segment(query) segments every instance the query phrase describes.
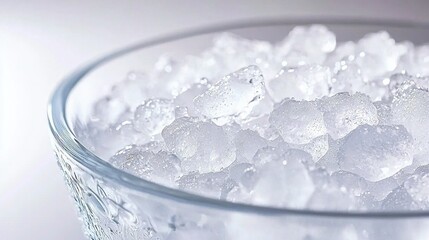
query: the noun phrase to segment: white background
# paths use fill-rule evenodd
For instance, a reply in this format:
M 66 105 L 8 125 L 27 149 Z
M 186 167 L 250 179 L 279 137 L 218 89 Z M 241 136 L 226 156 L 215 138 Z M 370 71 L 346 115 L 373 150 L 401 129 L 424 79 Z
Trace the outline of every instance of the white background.
M 52 153 L 49 141 L 49 131 L 46 118 L 46 107 L 50 94 L 62 77 L 80 65 L 111 50 L 133 42 L 161 34 L 197 26 L 234 20 L 264 17 L 290 17 L 301 16 L 373 18 L 404 20 L 429 21 L 429 1 L 295 1 L 211 1 L 63 1 L 10 1 L 0 0 L 0 239 L 9 240 L 33 239 L 50 240 L 78 240 L 83 238 L 71 199 L 68 195 Z

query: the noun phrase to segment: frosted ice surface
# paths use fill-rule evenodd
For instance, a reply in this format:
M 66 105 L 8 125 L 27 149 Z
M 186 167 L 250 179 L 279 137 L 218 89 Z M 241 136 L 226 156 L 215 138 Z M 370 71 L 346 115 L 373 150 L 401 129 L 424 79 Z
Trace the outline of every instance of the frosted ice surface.
M 300 144 L 304 144 L 308 143 L 315 138 L 324 135 L 327 131 L 323 119 L 322 112 L 319 111 L 315 102 L 309 101 L 298 101 L 290 99 L 285 99 L 274 109 L 270 116 L 270 122 L 274 128 L 276 128 L 281 136 L 286 142 Z
M 429 173 L 427 172 L 421 171 L 414 174 L 407 179 L 404 183 L 404 187 L 411 197 L 413 201 L 417 203 L 419 207 L 427 209 L 429 206 Z
M 260 136 L 258 133 L 250 130 L 240 130 L 236 135 L 234 139 L 234 141 L 237 153 L 237 157 L 242 157 L 248 161 L 252 159 L 256 152 L 261 148 L 268 145 L 268 141 Z
M 108 159 L 113 166 L 145 179 L 194 193 L 229 201 L 294 208 L 307 208 L 323 210 L 378 210 L 389 211 L 429 208 L 427 166 L 429 162 L 429 64 L 429 45 L 415 46 L 411 42 L 398 43 L 386 32 L 371 33 L 354 42 L 337 43 L 335 35 L 323 25 L 295 27 L 280 44 L 244 38 L 230 33 L 221 34 L 214 39 L 213 46 L 198 54 L 176 58 L 166 55 L 161 56 L 152 69 L 146 72 L 131 71 L 123 81 L 115 84 L 109 94 L 96 101 L 88 119 L 80 119 L 74 124 L 76 135 L 83 144 L 100 157 Z M 297 232 L 298 240 L 329 239 L 342 235 L 344 239 L 367 239 L 372 233 L 359 233 L 345 224 L 333 232 L 326 232 L 316 228 Z M 222 239 L 227 235 L 217 235 L 204 221 L 194 225 L 184 225 L 171 232 L 167 239 L 211 238 Z M 250 239 L 269 238 L 266 232 L 252 236 L 235 234 L 244 231 L 235 229 L 234 239 Z M 234 226 L 253 223 L 240 219 Z M 167 225 L 163 237 L 171 229 Z
M 179 188 L 192 192 L 212 197 L 219 198 L 223 197 L 224 194 L 226 194 L 228 189 L 224 189 L 224 186 L 228 178 L 228 174 L 224 172 L 215 172 L 203 173 L 201 174 L 196 172 L 192 172 L 183 176 L 178 180 Z
M 322 99 L 320 103 L 320 108 L 323 113 L 323 118 L 329 134 L 335 139 L 338 139 L 343 137 L 357 127 L 364 124 L 375 125 L 378 123 L 377 110 L 371 101 L 366 95 L 359 93 L 354 94 L 344 93 L 339 93 L 334 96 Z
M 151 143 L 149 144 L 140 146 L 134 145 L 128 146 L 116 153 L 110 160 L 112 164 L 120 169 L 142 178 L 152 180 L 163 183 L 167 185 L 173 185 L 180 175 L 181 171 L 180 166 L 180 160 L 175 156 L 161 149 L 158 143 Z
M 329 136 L 330 135 L 327 134 L 320 136 L 313 139 L 308 143 L 307 144 L 297 145 L 296 144 L 290 145 L 294 148 L 302 150 L 307 152 L 311 154 L 313 158 L 313 161 L 316 162 L 320 160 L 327 153 L 329 149 Z
M 280 160 L 285 152 L 289 148 L 287 147 L 283 147 L 285 148 L 279 147 L 267 146 L 260 149 L 258 149 L 253 158 L 252 161 L 256 166 L 262 166 L 271 161 L 278 160 Z
M 398 211 L 412 210 L 417 208 L 417 205 L 412 198 L 405 188 L 403 186 L 399 186 L 390 193 L 382 202 L 381 207 L 383 210 Z
M 331 73 L 328 67 L 317 65 L 310 65 L 308 66 L 304 66 L 293 68 L 284 68 L 277 74 L 275 78 L 269 81 L 268 86 L 269 93 L 276 102 L 279 102 L 285 98 L 293 98 L 297 100 L 313 100 L 329 94 L 329 83 L 331 79 Z
M 242 187 L 244 187 L 246 190 L 251 191 L 257 179 L 257 171 L 256 167 L 252 164 L 248 163 L 241 163 L 231 167 L 229 170 L 229 177 L 235 181 Z
M 429 136 L 426 130 L 429 129 L 429 107 L 429 94 L 426 90 L 422 90 L 415 87 L 406 82 L 407 83 L 402 84 L 402 89 L 397 91 L 392 104 L 392 123 L 404 125 L 413 137 L 416 144 L 416 151 L 421 152 L 426 152 L 429 145 Z
M 231 72 L 250 65 L 256 65 L 262 70 L 265 76 L 271 78 L 280 68 L 281 64 L 273 60 L 273 47 L 269 42 L 256 40 L 245 39 L 230 33 L 224 33 L 214 39 L 214 45 L 209 52 L 217 59 L 221 59 L 221 64 L 224 70 Z
M 175 105 L 180 107 L 184 107 L 187 109 L 187 113 L 193 116 L 197 116 L 197 111 L 194 106 L 193 101 L 196 97 L 204 93 L 210 86 L 207 81 L 206 79 L 202 79 L 199 83 L 194 84 L 188 89 L 177 96 L 174 101 Z
M 402 56 L 399 62 L 399 65 L 397 69 L 399 71 L 405 71 L 410 74 L 420 76 L 428 76 L 429 74 L 429 58 L 428 60 L 429 52 L 429 45 L 424 45 L 419 47 L 413 46 L 409 46 L 408 49 L 407 53 Z
M 349 134 L 345 139 L 338 154 L 340 169 L 351 172 L 363 177 L 369 181 L 378 181 L 384 179 L 393 175 L 403 168 L 411 164 L 413 159 L 413 142 L 412 138 L 403 126 L 388 126 L 382 125 L 378 126 L 362 125 Z
M 294 28 L 283 41 L 277 47 L 277 54 L 281 56 L 286 56 L 286 59 L 283 63 L 283 65 L 290 65 L 314 63 L 320 63 L 324 61 L 327 53 L 331 52 L 335 49 L 336 43 L 336 39 L 335 35 L 324 26 L 320 25 L 312 25 L 307 27 L 302 26 Z M 300 53 L 302 61 L 293 61 L 293 59 L 287 58 L 288 56 L 293 55 L 297 56 Z
M 307 207 L 311 209 L 328 210 L 357 210 L 357 201 L 356 197 L 352 194 L 340 188 L 334 187 L 336 186 L 326 185 L 324 187 L 316 189 L 316 191 L 311 196 L 308 202 Z
M 190 118 L 180 118 L 175 120 L 162 131 L 162 136 L 169 151 L 177 155 L 182 160 L 182 170 L 186 173 L 196 171 L 203 173 L 217 171 L 219 171 L 229 166 L 235 159 L 235 150 L 233 145 L 229 140 L 227 135 L 222 128 L 209 121 L 205 122 L 197 122 Z
M 406 47 L 404 44 L 396 43 L 394 39 L 390 37 L 390 35 L 386 32 L 382 31 L 380 32 L 368 34 L 357 43 L 357 52 L 358 56 L 356 60 L 361 67 L 363 74 L 370 80 L 375 78 L 395 69 L 401 56 L 405 53 Z
M 147 75 L 143 73 L 134 71 L 129 73 L 124 81 L 118 83 L 112 87 L 111 93 L 111 97 L 119 100 L 133 110 L 139 103 L 140 105 L 141 101 L 147 97 L 147 91 L 145 91 L 144 84 L 147 84 L 149 80 Z
M 260 177 L 254 188 L 253 196 L 253 202 L 258 204 L 269 205 L 284 206 L 296 208 L 300 208 L 304 207 L 314 191 L 315 187 L 309 174 L 303 162 L 311 161 L 311 156 L 307 153 L 300 150 L 292 149 L 287 151 L 280 157 L 282 158 L 267 163 L 260 168 Z
M 331 80 L 331 94 L 334 94 L 342 92 L 350 92 L 354 93 L 362 90 L 365 84 L 365 80 L 361 72 L 360 67 L 356 63 L 348 61 L 338 61 L 336 67 L 334 68 L 338 68 L 333 76 Z
M 367 190 L 368 186 L 368 182 L 366 180 L 359 176 L 353 173 L 344 171 L 336 171 L 338 172 L 334 172 L 331 176 L 331 181 L 335 184 L 337 188 L 343 191 L 346 191 L 354 196 L 360 196 L 364 194 Z
M 264 93 L 264 84 L 261 70 L 255 66 L 248 66 L 226 76 L 212 86 L 194 99 L 194 103 L 195 107 L 200 113 L 209 118 L 216 118 L 239 114 L 249 106 L 253 102 L 257 101 Z
M 151 135 L 155 135 L 161 133 L 162 129 L 173 121 L 175 117 L 175 110 L 174 105 L 172 100 L 166 99 L 149 99 L 144 102 L 136 108 L 134 115 L 134 128 L 139 131 Z
M 373 103 L 377 110 L 377 116 L 380 125 L 388 125 L 392 123 L 392 115 L 391 104 L 390 102 L 382 101 L 378 101 Z
M 94 104 L 93 111 L 92 115 L 94 119 L 93 120 L 100 122 L 98 125 L 99 127 L 102 122 L 104 126 L 115 123 L 120 117 L 125 112 L 126 112 L 128 108 L 123 102 L 116 98 L 114 98 L 106 97 L 99 100 Z

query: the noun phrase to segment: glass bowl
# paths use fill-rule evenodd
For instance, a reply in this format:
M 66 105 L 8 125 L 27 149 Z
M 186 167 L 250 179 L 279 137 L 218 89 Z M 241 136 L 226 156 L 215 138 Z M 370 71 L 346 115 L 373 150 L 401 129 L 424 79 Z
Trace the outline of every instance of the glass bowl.
M 214 35 L 226 31 L 238 34 L 245 37 L 264 40 L 272 42 L 281 40 L 294 26 L 317 23 L 325 25 L 336 34 L 338 41 L 356 40 L 369 32 L 387 30 L 397 41 L 408 40 L 416 44 L 422 44 L 429 40 L 429 25 L 408 22 L 348 20 L 276 20 L 262 20 L 219 25 L 173 34 L 133 45 L 111 53 L 78 69 L 63 81 L 56 90 L 49 105 L 48 114 L 53 143 L 58 162 L 77 207 L 88 238 L 96 240 L 107 239 L 117 240 L 122 239 L 176 239 L 259 240 L 263 239 L 312 240 L 320 239 L 339 240 L 369 239 L 374 240 L 388 239 L 393 240 L 429 240 L 429 212 L 414 211 L 408 212 L 351 212 L 302 210 L 249 205 L 218 200 L 192 194 L 144 180 L 117 169 L 93 153 L 85 141 L 77 137 L 75 130 L 79 125 L 87 123 L 92 106 L 98 98 L 106 94 L 114 83 L 120 81 L 132 69 L 144 70 L 151 69 L 158 56 L 167 53 L 178 58 L 191 54 L 199 53 L 210 45 Z

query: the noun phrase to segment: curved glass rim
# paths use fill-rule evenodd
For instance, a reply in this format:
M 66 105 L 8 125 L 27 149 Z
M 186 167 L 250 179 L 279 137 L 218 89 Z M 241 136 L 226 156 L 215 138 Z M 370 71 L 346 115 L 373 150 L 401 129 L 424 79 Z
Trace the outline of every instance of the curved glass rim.
M 337 18 L 321 19 L 315 18 L 295 19 L 258 19 L 205 26 L 198 28 L 166 35 L 122 48 L 95 60 L 73 72 L 61 82 L 54 92 L 48 106 L 48 118 L 50 129 L 57 144 L 63 149 L 82 167 L 100 176 L 127 188 L 159 197 L 187 204 L 216 209 L 264 215 L 291 215 L 321 217 L 362 218 L 406 218 L 429 217 L 429 211 L 391 211 L 387 212 L 377 211 L 332 211 L 305 209 L 294 209 L 236 203 L 202 196 L 165 186 L 145 180 L 113 167 L 106 161 L 98 157 L 80 143 L 69 126 L 66 119 L 66 104 L 71 91 L 77 83 L 91 71 L 109 61 L 133 51 L 173 41 L 210 33 L 243 28 L 283 25 L 302 25 L 313 24 L 377 26 L 429 29 L 429 23 L 405 21 L 389 20 Z

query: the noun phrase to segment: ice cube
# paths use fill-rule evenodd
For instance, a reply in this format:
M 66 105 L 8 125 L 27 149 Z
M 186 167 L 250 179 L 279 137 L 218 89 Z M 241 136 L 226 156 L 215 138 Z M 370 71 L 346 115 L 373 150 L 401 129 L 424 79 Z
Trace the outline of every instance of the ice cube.
M 417 172 L 408 178 L 404 183 L 404 187 L 405 189 L 411 197 L 412 199 L 420 208 L 427 209 L 429 208 L 429 173 L 425 171 L 417 171 Z
M 197 115 L 197 111 L 194 106 L 193 101 L 198 95 L 200 95 L 206 91 L 210 86 L 208 83 L 207 79 L 203 79 L 198 83 L 193 84 L 190 88 L 180 94 L 175 98 L 174 103 L 177 106 L 186 108 L 188 113 L 192 116 L 196 116 Z
M 338 152 L 343 142 L 343 139 L 334 140 L 330 135 L 328 138 L 328 150 L 324 156 L 316 163 L 316 167 L 317 166 L 324 168 L 328 173 L 332 174 L 332 173 L 340 170 L 338 162 Z
M 110 160 L 113 165 L 118 168 L 139 177 L 168 185 L 174 185 L 181 173 L 180 164 L 180 160 L 174 155 L 160 149 L 160 145 L 153 143 L 141 146 L 133 145 L 128 146 L 116 153 Z
M 429 77 L 418 77 L 403 73 L 399 73 L 392 75 L 389 79 L 389 84 L 388 86 L 392 97 L 393 96 L 394 97 L 400 94 L 407 89 L 411 87 L 416 88 L 427 90 L 429 89 Z
M 327 53 L 331 52 L 335 49 L 336 43 L 336 39 L 334 34 L 328 30 L 325 26 L 319 25 L 313 25 L 309 26 L 301 26 L 295 27 L 281 43 L 277 47 L 276 52 L 281 56 L 287 56 L 293 54 L 301 53 L 309 63 L 322 63 L 325 58 Z M 291 64 L 287 62 L 283 64 Z
M 331 73 L 328 67 L 317 65 L 311 65 L 307 66 L 303 66 L 294 68 L 283 68 L 277 75 L 277 76 L 268 83 L 268 91 L 275 102 L 279 102 L 286 98 L 293 98 L 297 100 L 313 100 L 317 98 L 320 98 L 329 94 L 329 83 L 331 80 Z
M 379 181 L 393 175 L 403 168 L 411 164 L 413 160 L 413 142 L 412 138 L 403 126 L 390 126 L 382 125 L 378 126 L 362 125 L 357 128 L 346 137 L 343 144 L 338 154 L 340 169 L 354 173 L 364 178 L 369 181 Z
M 367 95 L 359 93 L 354 94 L 344 93 L 339 93 L 334 96 L 322 99 L 319 104 L 320 106 L 320 110 L 323 111 L 323 117 L 327 129 L 330 136 L 335 139 L 338 139 L 343 137 L 357 127 L 364 124 L 375 125 L 378 123 L 377 110 Z
M 142 104 L 137 107 L 135 111 L 134 118 L 134 128 L 139 131 L 148 134 L 152 136 L 161 133 L 162 129 L 173 121 L 175 117 L 175 110 L 174 105 L 172 100 L 166 99 L 148 99 Z
M 384 31 L 380 31 L 380 32 L 368 34 L 357 42 L 357 55 L 356 60 L 361 67 L 362 73 L 366 76 L 369 81 L 386 73 L 394 70 L 398 63 L 400 57 L 405 53 L 406 49 L 406 45 L 396 43 L 394 39 L 390 37 L 388 33 Z
M 186 173 L 196 171 L 203 173 L 219 171 L 229 166 L 235 159 L 235 149 L 224 130 L 210 121 L 200 122 L 190 118 L 180 118 L 175 120 L 162 131 L 162 136 L 169 151 L 177 155 L 182 160 L 182 170 Z
M 215 38 L 213 48 L 209 50 L 210 54 L 214 55 L 222 65 L 223 69 L 230 72 L 249 65 L 256 65 L 261 69 L 266 77 L 270 78 L 275 75 L 276 71 L 280 68 L 280 63 L 273 60 L 273 47 L 269 42 L 263 41 L 246 39 L 230 33 L 223 33 Z
M 264 86 L 262 72 L 257 66 L 248 66 L 230 74 L 224 77 L 204 92 L 196 97 L 194 100 L 195 107 L 200 113 L 209 118 L 216 118 L 239 114 L 244 111 L 250 106 L 259 100 L 260 96 L 264 94 Z
M 255 186 L 252 197 L 255 204 L 282 206 L 296 208 L 303 208 L 311 196 L 315 188 L 311 178 L 303 162 L 311 161 L 311 156 L 307 153 L 303 151 L 294 149 L 289 149 L 280 158 L 269 162 L 262 166 L 260 170 L 260 177 Z
M 112 87 L 110 97 L 114 98 L 119 100 L 130 108 L 134 109 L 141 103 L 142 99 L 147 98 L 150 87 L 145 86 L 150 82 L 148 76 L 145 74 L 140 72 L 132 71 L 127 76 L 125 80 L 120 82 Z
M 358 209 L 357 200 L 355 196 L 347 191 L 330 185 L 325 185 L 324 187 L 316 189 L 311 197 L 308 201 L 307 207 L 311 209 L 318 210 L 326 210 L 330 211 L 337 210 L 345 211 L 356 210 Z
M 382 201 L 381 208 L 382 210 L 391 211 L 406 211 L 413 210 L 417 209 L 417 205 L 404 187 L 405 186 L 400 186 L 395 189 Z
M 250 161 L 258 150 L 259 149 L 263 147 L 268 145 L 268 141 L 263 138 L 256 132 L 249 130 L 240 130 L 236 135 L 234 139 L 234 141 L 237 153 L 237 158 L 241 157 L 245 159 L 247 160 L 245 161 Z
M 311 154 L 313 158 L 314 163 L 318 161 L 328 152 L 329 148 L 329 136 L 330 135 L 326 134 L 315 138 L 309 142 L 310 143 L 300 145 L 292 144 L 291 143 L 291 147 L 305 151 Z
M 428 151 L 429 143 L 429 136 L 426 131 L 429 127 L 429 107 L 429 93 L 425 90 L 416 88 L 412 82 L 406 82 L 401 85 L 401 88 L 396 93 L 392 103 L 392 122 L 395 124 L 402 124 L 408 130 L 415 140 L 416 152 L 421 153 Z
M 289 149 L 290 148 L 285 146 L 283 147 L 284 148 L 280 147 L 267 146 L 260 149 L 258 149 L 254 156 L 252 160 L 252 163 L 257 166 L 262 166 L 269 162 L 274 161 L 279 161 L 282 157 L 285 152 L 285 151 Z
M 359 66 L 353 62 L 343 60 L 343 61 L 338 62 L 336 68 L 338 68 L 333 76 L 331 80 L 331 90 L 330 94 L 334 94 L 342 92 L 346 92 L 355 93 L 362 90 L 362 89 L 365 84 L 365 80 L 363 77 Z
M 400 72 L 404 71 L 410 74 L 417 76 L 429 76 L 429 57 L 428 59 L 429 53 L 429 45 L 425 45 L 416 47 L 410 44 L 412 46 L 408 46 L 408 52 L 402 56 L 399 62 L 398 66 L 397 71 Z
M 229 177 L 235 181 L 242 187 L 249 191 L 251 191 L 257 179 L 257 170 L 255 166 L 253 164 L 249 163 L 240 163 L 231 167 L 228 172 L 229 172 Z
M 116 98 L 106 97 L 97 101 L 94 105 L 92 115 L 93 121 L 98 121 L 98 126 L 103 125 L 106 127 L 111 124 L 112 124 L 116 123 L 123 113 L 124 114 L 128 109 L 128 108 L 123 102 Z
M 192 172 L 188 174 L 181 177 L 178 181 L 179 188 L 198 194 L 210 197 L 219 198 L 226 196 L 230 189 L 225 189 L 225 185 L 228 180 L 228 174 L 225 172 L 210 172 L 201 174 L 196 172 Z
M 309 101 L 297 101 L 290 99 L 285 99 L 274 109 L 270 116 L 270 122 L 274 128 L 276 128 L 283 139 L 289 143 L 302 144 L 306 144 L 315 138 L 324 135 L 327 131 L 323 119 L 322 112 L 319 111 L 315 102 Z
M 391 102 L 389 101 L 377 101 L 373 103 L 377 110 L 377 115 L 379 120 L 379 124 L 382 125 L 391 125 L 392 123 L 392 119 Z
M 368 182 L 363 178 L 353 173 L 345 171 L 336 171 L 338 172 L 334 172 L 331 176 L 331 180 L 335 185 L 337 188 L 343 191 L 346 191 L 357 197 L 363 195 L 367 190 L 368 186 Z

